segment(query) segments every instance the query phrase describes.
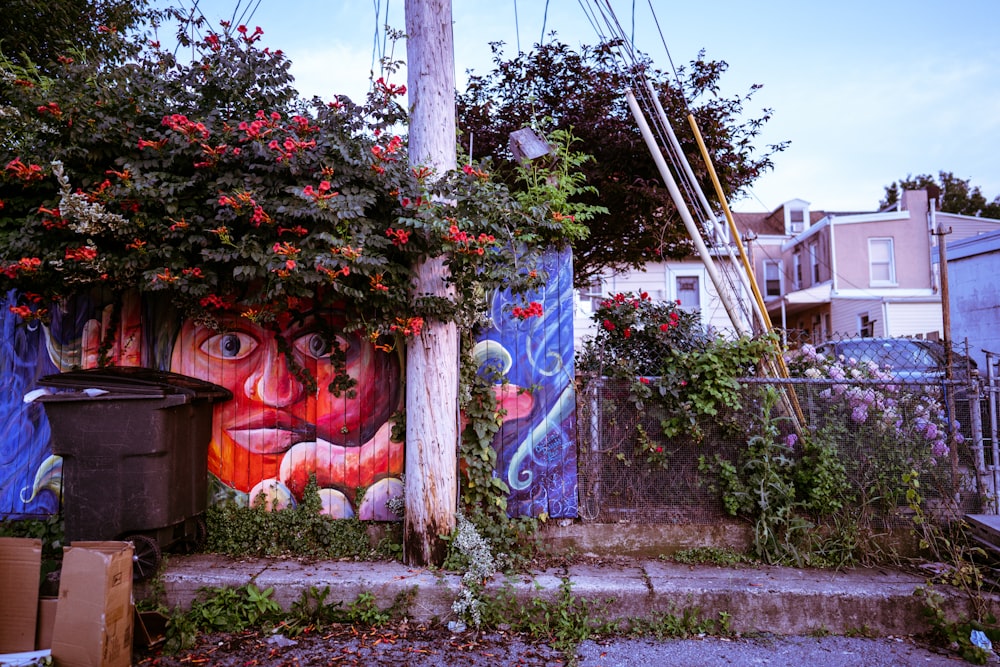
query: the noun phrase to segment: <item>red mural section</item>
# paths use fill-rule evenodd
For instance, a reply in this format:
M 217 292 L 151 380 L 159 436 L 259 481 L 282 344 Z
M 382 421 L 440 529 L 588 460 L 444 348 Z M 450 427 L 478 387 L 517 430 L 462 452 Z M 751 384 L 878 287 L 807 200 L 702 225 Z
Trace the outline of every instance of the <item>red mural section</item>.
M 153 367 L 209 381 L 230 390 L 234 399 L 215 404 L 208 462 L 213 500 L 231 499 L 245 505 L 263 499 L 274 509 L 292 506 L 301 500 L 311 476 L 315 475 L 324 512 L 337 518 L 356 517 L 365 520 L 394 520 L 387 501 L 402 494 L 404 442 L 393 436 L 393 418 L 401 409 L 401 353 L 377 349 L 358 333 L 345 333 L 345 314 L 336 310 L 312 311 L 305 307 L 299 313 L 263 325 L 239 314 L 210 325 L 180 318 L 172 309 L 128 298 L 119 305 L 80 300 L 62 319 L 61 332 L 49 344 L 51 356 L 60 370 L 95 367 L 101 364 Z M 351 379 L 338 382 L 338 367 Z

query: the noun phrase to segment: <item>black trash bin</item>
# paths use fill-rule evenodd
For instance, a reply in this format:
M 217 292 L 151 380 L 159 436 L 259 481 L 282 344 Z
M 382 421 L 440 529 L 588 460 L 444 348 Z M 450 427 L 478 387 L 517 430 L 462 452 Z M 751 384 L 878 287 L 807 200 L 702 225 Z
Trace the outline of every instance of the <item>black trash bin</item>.
M 213 404 L 233 397 L 224 387 L 183 375 L 137 367 L 109 367 L 43 376 L 38 383 L 58 391 L 40 397 L 49 420 L 53 453 L 62 457 L 63 515 L 66 541 L 130 539 L 135 546 L 136 577 L 141 579 L 157 571 L 162 551 L 178 542 L 195 543 L 204 538 L 204 513 L 207 502 L 207 451 L 211 437 Z

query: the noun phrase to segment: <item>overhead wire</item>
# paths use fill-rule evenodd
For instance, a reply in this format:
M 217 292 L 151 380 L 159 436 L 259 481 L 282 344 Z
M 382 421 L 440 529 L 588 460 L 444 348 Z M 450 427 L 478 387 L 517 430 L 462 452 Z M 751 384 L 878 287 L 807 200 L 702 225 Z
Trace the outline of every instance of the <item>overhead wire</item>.
M 549 6 L 549 0 L 546 0 L 544 9 L 541 36 L 539 42 L 540 45 L 543 45 L 545 41 L 545 32 L 547 23 L 547 19 Z
M 514 0 L 514 14 L 515 24 L 516 40 L 517 52 L 519 56 L 521 54 L 520 33 L 519 26 L 518 7 L 517 0 Z
M 388 23 L 388 0 L 386 6 L 386 13 L 383 21 L 380 17 L 382 16 L 381 7 L 381 0 L 373 0 L 373 7 L 375 14 L 375 27 L 373 37 L 373 42 L 370 71 L 374 74 L 376 61 L 380 62 L 380 75 L 383 74 L 386 44 L 383 36 L 385 28 L 383 26 Z
M 687 101 L 677 69 L 674 65 L 652 4 L 650 8 L 673 71 L 680 100 L 710 176 L 728 225 L 728 234 L 719 228 L 719 216 L 709 203 L 675 135 L 659 100 L 659 95 L 646 73 L 649 61 L 640 58 L 632 39 L 628 41 L 609 1 L 580 0 L 581 6 L 588 1 L 593 3 L 593 9 L 585 9 L 588 18 L 600 16 L 607 31 L 616 38 L 611 43 L 627 67 L 618 66 L 631 83 L 629 102 L 641 131 L 651 150 L 686 228 L 725 309 L 735 330 L 739 333 L 746 333 L 745 324 L 759 331 L 769 331 L 772 327 L 727 201 L 694 116 Z M 793 387 L 783 387 L 781 391 L 783 405 L 798 432 L 805 419 Z M 780 352 L 763 360 L 769 371 L 787 378 L 788 371 Z M 723 250 L 731 261 L 715 263 L 712 259 L 713 251 L 716 255 Z M 604 30 L 598 28 L 598 34 L 606 41 Z M 753 300 L 747 299 L 747 290 L 753 293 Z M 738 260 L 733 250 L 734 244 L 739 251 Z M 695 224 L 693 210 L 699 219 Z M 714 246 L 711 251 L 706 240 Z
M 622 71 L 631 81 L 633 91 L 643 110 L 653 120 L 650 124 L 657 138 L 657 142 L 667 156 L 685 199 L 698 221 L 699 229 L 704 230 L 703 241 L 716 253 L 728 256 L 732 261 L 719 263 L 719 272 L 731 294 L 743 297 L 736 300 L 743 319 L 748 323 L 753 323 L 757 319 L 747 298 L 750 289 L 749 278 L 740 268 L 732 245 L 727 239 L 732 235 L 719 225 L 717 216 L 710 205 L 687 160 L 659 102 L 658 95 L 644 72 L 649 63 L 647 59 L 643 59 L 635 48 L 634 39 L 627 39 L 624 29 L 609 2 L 600 3 L 594 0 L 595 8 L 589 13 L 595 16 L 599 15 L 607 29 L 598 31 L 605 41 L 609 32 L 618 42 L 617 51 L 621 60 L 628 64 Z M 670 54 L 654 11 L 654 18 L 677 84 L 680 101 L 686 111 L 690 112 L 677 71 Z

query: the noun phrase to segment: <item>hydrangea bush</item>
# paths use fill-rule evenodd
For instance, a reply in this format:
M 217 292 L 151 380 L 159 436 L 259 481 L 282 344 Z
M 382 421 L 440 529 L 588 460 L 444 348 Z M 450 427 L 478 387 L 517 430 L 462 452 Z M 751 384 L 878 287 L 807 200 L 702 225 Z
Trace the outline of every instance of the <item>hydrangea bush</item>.
M 891 368 L 841 355 L 835 358 L 819 353 L 812 345 L 803 345 L 799 351 L 785 356 L 791 375 L 818 381 L 819 384 L 800 386 L 799 394 L 814 438 L 825 438 L 836 443 L 862 505 L 875 501 L 886 511 L 901 505 L 905 491 L 901 476 L 914 470 L 930 479 L 943 477 L 950 454 L 949 429 L 954 429 L 953 442 L 957 446 L 964 442 L 957 420 L 949 420 L 940 387 L 933 385 L 899 383 Z M 789 444 L 795 444 L 789 435 Z

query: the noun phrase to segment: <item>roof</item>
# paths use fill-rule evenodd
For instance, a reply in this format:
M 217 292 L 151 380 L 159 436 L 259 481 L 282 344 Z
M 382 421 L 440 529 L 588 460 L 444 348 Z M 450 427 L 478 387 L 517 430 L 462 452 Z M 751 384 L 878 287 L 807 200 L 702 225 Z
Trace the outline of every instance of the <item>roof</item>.
M 974 236 L 947 243 L 946 247 L 947 259 L 949 263 L 953 261 L 978 255 L 1000 251 L 1000 231 L 995 231 Z
M 784 221 L 784 204 L 771 212 L 733 212 L 734 223 L 741 232 L 750 232 L 757 235 L 782 236 L 788 236 L 785 230 Z M 810 226 L 814 225 L 827 216 L 827 212 L 810 210 Z

